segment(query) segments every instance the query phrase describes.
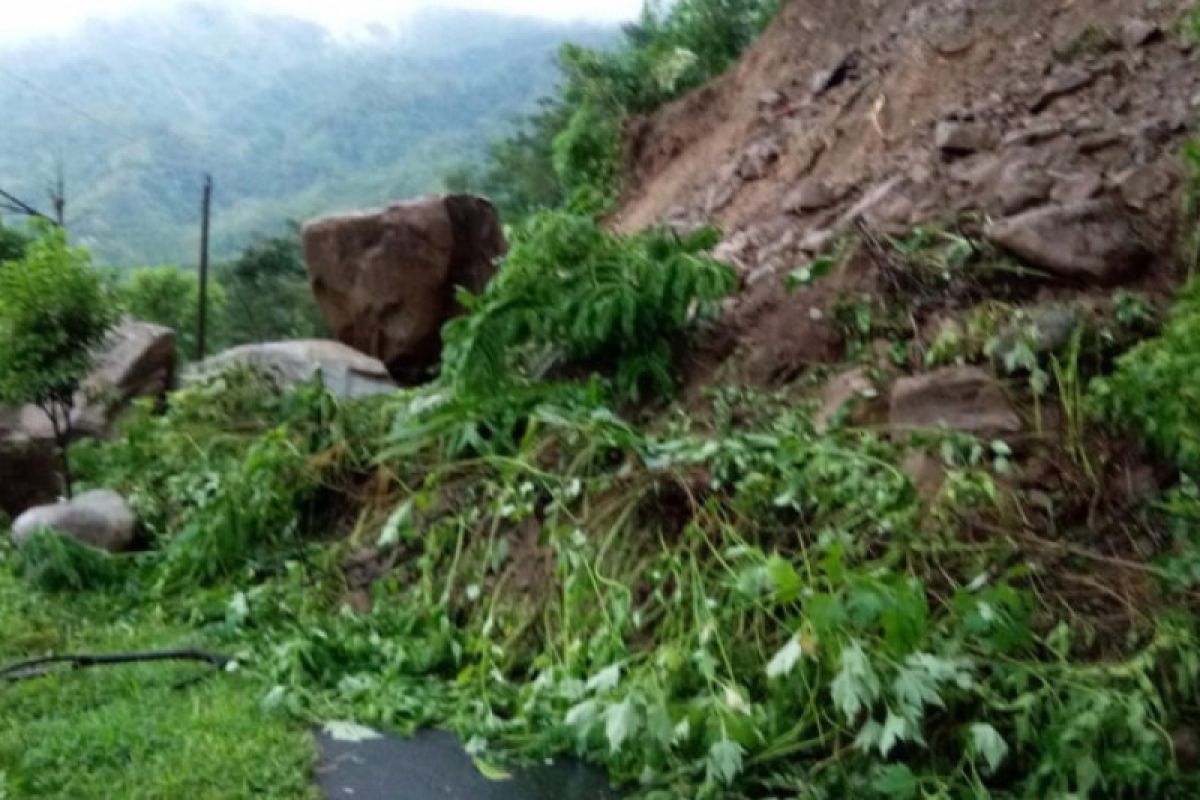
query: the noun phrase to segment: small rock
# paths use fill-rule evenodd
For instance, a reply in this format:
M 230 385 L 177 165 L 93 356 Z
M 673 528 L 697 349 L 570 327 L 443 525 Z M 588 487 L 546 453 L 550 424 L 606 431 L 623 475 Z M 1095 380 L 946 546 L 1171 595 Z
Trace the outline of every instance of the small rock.
M 1133 208 L 1143 210 L 1151 206 L 1154 201 L 1170 193 L 1174 184 L 1174 179 L 1171 173 L 1158 165 L 1149 167 L 1131 168 L 1113 177 L 1112 183 L 1126 203 Z
M 1046 81 L 1039 97 L 1032 106 L 1033 113 L 1040 113 L 1050 106 L 1055 100 L 1078 91 L 1090 85 L 1095 79 L 1095 75 L 1088 70 L 1078 67 L 1064 67 L 1056 70 Z
M 996 137 L 992 129 L 982 123 L 951 120 L 943 120 L 935 127 L 935 143 L 938 149 L 949 155 L 960 155 L 989 150 L 996 145 Z
M 1121 43 L 1128 49 L 1134 49 L 1144 46 L 1162 36 L 1162 29 L 1154 23 L 1141 18 L 1131 18 L 1122 23 L 1120 30 Z
M 1100 194 L 1104 187 L 1104 178 L 1098 170 L 1085 170 L 1060 178 L 1056 183 L 1050 197 L 1056 202 L 1066 204 L 1078 203 L 1093 199 Z
M 1022 429 L 1021 421 L 1009 402 L 1000 384 L 993 376 L 981 369 L 973 367 L 951 367 L 934 372 L 900 379 L 894 384 L 890 398 L 889 427 L 896 432 L 945 428 L 985 437 L 1019 433 Z
M 1151 259 L 1150 250 L 1139 234 L 1134 218 L 1117 204 L 1102 200 L 1038 209 L 996 221 L 985 228 L 984 237 L 1035 267 L 1043 269 L 1061 278 L 1110 285 L 1146 269 Z
M 840 195 L 836 192 L 824 181 L 814 178 L 803 179 L 785 198 L 783 205 L 784 211 L 795 214 L 802 214 L 827 208 L 833 205 L 840 199 Z
M 36 507 L 24 513 L 13 523 L 11 537 L 15 544 L 22 546 L 41 530 L 49 529 L 84 545 L 114 553 L 124 552 L 132 546 L 135 537 L 136 519 L 125 499 L 115 492 L 108 490 L 98 490 L 81 495 L 68 502 Z
M 998 177 L 992 191 L 992 196 L 1004 214 L 1008 215 L 1018 213 L 1042 203 L 1049 197 L 1053 187 L 1053 180 L 1043 171 L 1028 162 L 1017 160 L 1005 165 Z
M 736 173 L 743 181 L 755 181 L 764 178 L 768 173 L 771 167 L 779 160 L 780 152 L 778 143 L 772 136 L 755 142 L 748 147 L 740 160 Z
M 1082 154 L 1087 155 L 1101 151 L 1125 142 L 1125 136 L 1121 133 L 1110 131 L 1100 131 L 1082 136 L 1077 140 L 1077 149 Z
M 930 503 L 937 499 L 946 481 L 947 471 L 943 463 L 938 459 L 924 452 L 913 452 L 908 454 L 900 464 L 900 469 L 909 479 L 916 491 L 919 498 L 926 503 Z
M 1028 310 L 1018 319 L 1004 328 L 999 335 L 992 355 L 1000 364 L 1019 344 L 1027 344 L 1038 354 L 1057 353 L 1068 345 L 1082 321 L 1077 310 L 1067 306 L 1049 305 Z
M 783 93 L 777 90 L 771 90 L 760 95 L 757 102 L 758 109 L 760 114 L 766 114 L 777 110 L 786 104 L 788 98 Z
M 1064 135 L 1068 132 L 1061 123 L 1048 123 L 1043 125 L 1009 133 L 1003 138 L 1001 145 L 1005 147 L 1014 146 L 1026 146 L 1035 144 Z
M 833 69 L 820 71 L 814 75 L 811 84 L 811 89 L 814 97 L 819 97 L 857 76 L 859 63 L 859 55 L 855 51 L 846 55 Z
M 861 399 L 875 399 L 879 394 L 873 382 L 864 368 L 857 368 L 838 375 L 829 380 L 822 389 L 820 395 L 820 406 L 814 418 L 814 423 L 819 431 L 827 430 L 831 424 L 847 406 Z
M 719 212 L 729 205 L 736 193 L 736 189 L 734 183 L 730 181 L 715 183 L 707 193 L 704 204 L 705 216 L 710 216 Z

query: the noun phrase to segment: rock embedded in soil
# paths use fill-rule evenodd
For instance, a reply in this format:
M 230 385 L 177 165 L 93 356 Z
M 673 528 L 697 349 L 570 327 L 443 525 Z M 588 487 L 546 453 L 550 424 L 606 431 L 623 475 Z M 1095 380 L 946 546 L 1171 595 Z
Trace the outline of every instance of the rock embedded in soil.
M 987 437 L 1018 433 L 1024 428 L 998 380 L 986 371 L 975 367 L 952 367 L 933 372 L 899 379 L 892 387 L 889 404 L 889 427 L 894 432 L 946 429 Z
M 1026 344 L 1037 354 L 1057 353 L 1067 346 L 1082 323 L 1080 312 L 1070 306 L 1058 305 L 1046 305 L 1029 310 L 1019 319 L 1006 326 L 999 334 L 992 355 L 1001 364 L 1020 344 Z
M 985 228 L 985 238 L 1031 265 L 1065 280 L 1103 285 L 1111 285 L 1143 272 L 1149 267 L 1152 254 L 1139 232 L 1137 223 L 1130 213 L 1113 201 L 1099 200 L 1067 205 L 1041 208 L 994 222 Z
M 961 155 L 990 150 L 996 145 L 997 137 L 992 129 L 983 123 L 975 121 L 943 120 L 935 127 L 935 146 L 947 155 Z
M 118 493 L 108 490 L 98 490 L 81 495 L 70 501 L 32 508 L 17 518 L 12 527 L 11 537 L 15 544 L 21 547 L 40 531 L 49 530 L 87 546 L 113 553 L 125 552 L 134 544 L 136 529 L 136 517 L 127 502 Z
M 1122 23 L 1120 30 L 1121 43 L 1128 49 L 1133 49 L 1145 46 L 1161 36 L 1162 30 L 1157 24 L 1142 18 L 1130 18 Z
M 783 209 L 787 212 L 795 214 L 803 214 L 828 208 L 837 203 L 842 196 L 824 181 L 813 178 L 807 178 L 799 182 L 786 196 L 784 200 Z
M 878 397 L 879 393 L 865 368 L 860 367 L 834 376 L 824 386 L 819 394 L 820 405 L 814 417 L 814 423 L 819 431 L 827 430 L 839 417 L 846 410 L 854 411 L 853 406 L 863 400 L 870 400 Z
M 1072 66 L 1059 68 L 1049 76 L 1043 85 L 1041 93 L 1032 106 L 1033 113 L 1040 113 L 1046 109 L 1058 99 L 1074 93 L 1090 85 L 1095 79 L 1095 74 L 1085 68 Z
M 490 201 L 470 195 L 448 195 L 393 205 L 385 210 L 328 217 L 308 223 L 304 229 L 305 256 L 314 294 L 331 331 L 340 342 L 381 360 L 398 382 L 410 384 L 426 380 L 442 355 L 441 327 L 460 312 L 455 293 L 458 286 L 477 295 L 495 273 L 497 259 L 507 251 L 499 216 Z

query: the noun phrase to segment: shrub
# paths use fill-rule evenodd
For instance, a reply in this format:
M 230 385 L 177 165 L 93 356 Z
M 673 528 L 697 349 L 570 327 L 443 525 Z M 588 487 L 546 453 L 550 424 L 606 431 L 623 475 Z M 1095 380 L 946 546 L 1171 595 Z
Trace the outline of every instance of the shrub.
M 461 298 L 471 313 L 447 325 L 443 370 L 458 388 L 470 392 L 488 392 L 512 377 L 537 378 L 555 369 L 591 372 L 612 370 L 619 395 L 636 400 L 646 388 L 663 394 L 674 386 L 671 364 L 675 339 L 700 315 L 709 310 L 735 286 L 731 269 L 701 253 L 716 242 L 711 232 L 702 232 L 682 242 L 665 232 L 647 232 L 627 237 L 607 232 L 588 216 L 557 212 L 535 216 L 518 233 L 504 268 L 482 296 Z
M 39 237 L 30 244 L 23 259 L 0 266 L 0 402 L 17 405 L 34 403 L 49 417 L 63 458 L 63 475 L 68 495 L 72 490 L 67 448 L 72 432 L 72 413 L 81 382 L 92 367 L 94 349 L 101 344 L 117 319 L 115 307 L 100 274 L 92 269 L 87 251 L 69 247 L 63 231 L 43 225 Z
M 1200 404 L 1200 279 L 1193 278 L 1181 292 L 1165 329 L 1160 337 L 1143 342 L 1121 358 L 1114 374 L 1107 378 L 1095 380 L 1090 388 L 1094 410 L 1111 422 L 1138 431 L 1162 453 L 1175 459 L 1184 470 L 1200 475 L 1200 422 L 1195 413 Z

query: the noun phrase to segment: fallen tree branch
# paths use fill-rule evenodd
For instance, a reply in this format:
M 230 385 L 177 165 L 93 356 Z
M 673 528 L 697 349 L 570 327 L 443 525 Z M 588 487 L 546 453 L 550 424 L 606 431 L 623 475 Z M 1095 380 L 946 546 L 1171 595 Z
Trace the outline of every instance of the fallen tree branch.
M 190 661 L 203 663 L 224 671 L 233 661 L 232 657 L 195 650 L 173 650 L 141 653 L 122 653 L 107 655 L 66 655 L 50 656 L 18 663 L 0 670 L 0 681 L 15 682 L 45 677 L 55 672 L 57 667 L 66 666 L 74 670 L 96 667 L 174 661 Z

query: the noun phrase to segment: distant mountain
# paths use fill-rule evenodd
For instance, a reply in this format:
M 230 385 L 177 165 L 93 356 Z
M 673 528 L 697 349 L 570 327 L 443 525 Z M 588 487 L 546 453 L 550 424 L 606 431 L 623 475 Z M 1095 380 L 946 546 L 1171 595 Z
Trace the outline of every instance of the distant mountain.
M 60 160 L 66 175 L 69 231 L 107 264 L 190 263 L 195 257 L 201 174 L 211 171 L 216 181 L 213 247 L 219 257 L 231 255 L 258 234 L 278 233 L 285 221 L 345 208 L 375 205 L 439 188 L 439 178 L 448 166 L 481 157 L 486 144 L 555 85 L 554 54 L 566 40 L 602 47 L 617 37 L 614 29 L 465 11 L 427 10 L 396 29 L 378 25 L 352 38 L 337 38 L 315 24 L 283 16 L 235 11 L 228 6 L 198 4 L 139 14 L 117 21 L 93 21 L 72 35 L 0 48 L 0 187 L 43 205 Z

